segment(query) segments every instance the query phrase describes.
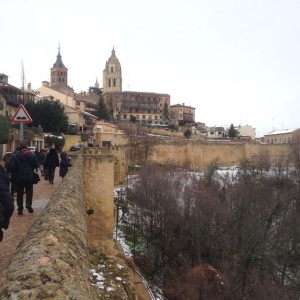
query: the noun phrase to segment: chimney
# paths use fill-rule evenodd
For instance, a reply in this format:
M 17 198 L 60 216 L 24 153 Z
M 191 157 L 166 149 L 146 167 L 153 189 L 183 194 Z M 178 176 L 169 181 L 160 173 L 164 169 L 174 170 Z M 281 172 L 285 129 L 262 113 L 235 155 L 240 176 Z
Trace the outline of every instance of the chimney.
M 27 87 L 27 91 L 31 91 L 31 83 L 28 83 Z

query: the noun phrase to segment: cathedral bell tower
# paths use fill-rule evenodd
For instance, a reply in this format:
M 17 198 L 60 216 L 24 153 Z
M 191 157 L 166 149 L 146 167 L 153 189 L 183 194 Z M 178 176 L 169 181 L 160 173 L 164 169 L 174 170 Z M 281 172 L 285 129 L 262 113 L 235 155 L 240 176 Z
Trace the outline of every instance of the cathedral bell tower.
M 103 94 L 108 93 L 118 92 L 122 92 L 122 77 L 121 66 L 119 61 L 115 54 L 115 51 L 113 47 L 112 53 L 106 64 L 105 68 L 103 72 Z
M 51 73 L 51 77 L 50 75 L 51 81 L 50 83 L 51 87 L 52 87 L 62 91 L 70 92 L 74 91 L 68 85 L 68 69 L 64 66 L 60 52 L 60 47 L 59 45 L 58 52 L 56 62 L 54 63 L 52 68 L 50 69 Z

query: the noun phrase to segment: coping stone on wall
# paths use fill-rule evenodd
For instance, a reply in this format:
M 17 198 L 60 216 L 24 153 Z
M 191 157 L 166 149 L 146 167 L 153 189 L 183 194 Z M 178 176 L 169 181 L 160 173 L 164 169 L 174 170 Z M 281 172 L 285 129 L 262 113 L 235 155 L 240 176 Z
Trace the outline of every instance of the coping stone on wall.
M 81 156 L 78 156 L 76 160 L 41 214 L 31 228 L 28 234 L 18 248 L 0 279 L 0 299 L 79 299 L 81 300 L 90 299 L 89 269 L 87 235 L 86 210 L 84 196 L 84 190 L 82 176 L 83 161 Z

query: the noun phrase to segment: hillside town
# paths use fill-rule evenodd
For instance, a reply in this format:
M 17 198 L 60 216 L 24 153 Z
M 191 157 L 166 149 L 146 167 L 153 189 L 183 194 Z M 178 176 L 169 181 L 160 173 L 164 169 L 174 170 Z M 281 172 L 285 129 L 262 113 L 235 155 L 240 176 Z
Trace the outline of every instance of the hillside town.
M 89 87 L 88 91 L 75 92 L 68 82 L 68 69 L 63 62 L 59 47 L 56 60 L 50 70 L 50 82 L 44 80 L 39 88 L 33 89 L 30 83 L 19 88 L 10 84 L 8 76 L 4 73 L 0 73 L 0 112 L 2 116 L 13 117 L 20 105 L 24 105 L 29 101 L 37 102 L 42 101 L 58 102 L 64 107 L 64 111 L 68 119 L 68 127 L 76 127 L 79 134 L 84 133 L 87 137 L 87 143 L 96 144 L 96 135 L 101 132 L 103 122 L 95 113 L 101 98 L 111 117 L 111 122 L 134 122 L 153 127 L 161 128 L 168 132 L 183 132 L 189 130 L 189 138 L 204 141 L 219 141 L 226 142 L 232 139 L 271 144 L 278 144 L 291 143 L 298 133 L 300 129 L 277 130 L 267 133 L 261 138 L 257 138 L 255 128 L 250 125 L 233 125 L 229 128 L 218 126 L 210 126 L 195 120 L 195 112 L 196 108 L 189 106 L 184 103 L 171 104 L 171 95 L 164 93 L 129 91 L 124 91 L 122 87 L 122 69 L 113 47 L 111 55 L 104 64 L 102 89 L 97 79 L 94 86 Z M 44 147 L 44 138 L 47 134 L 40 125 L 34 128 L 30 127 L 26 128 L 31 146 L 39 150 Z M 8 142 L 0 146 L 2 153 L 13 150 L 19 143 L 19 128 L 11 128 L 11 136 Z
M 11 85 L 6 74 L 0 73 L 0 155 L 7 170 L 11 168 L 9 160 L 15 162 L 11 178 L 11 201 L 14 195 L 13 183 L 17 184 L 17 213 L 13 215 L 10 230 L 0 237 L 7 249 L 0 251 L 0 264 L 4 271 L 0 275 L 0 299 L 21 298 L 25 295 L 35 299 L 149 299 L 153 300 L 200 299 L 267 299 L 299 299 L 299 216 L 300 212 L 299 177 L 299 143 L 300 129 L 274 130 L 259 138 L 251 125 L 210 126 L 195 120 L 196 108 L 180 103 L 171 105 L 171 96 L 166 93 L 123 91 L 121 66 L 114 48 L 105 64 L 102 87 L 98 81 L 86 91 L 76 93 L 68 81 L 68 68 L 64 65 L 59 47 L 56 60 L 50 70 L 50 81 L 44 81 L 37 90 L 23 83 L 21 88 Z M 45 161 L 36 185 L 40 182 L 29 205 L 30 191 L 12 176 L 21 171 L 17 154 L 24 150 L 37 160 L 33 152 L 44 155 Z M 25 193 L 28 213 L 20 207 Z M 40 165 L 28 165 L 27 158 L 22 161 L 37 172 Z M 48 166 L 52 156 L 55 166 Z M 63 140 L 60 146 L 52 141 Z M 53 114 L 54 109 L 58 108 L 57 114 Z

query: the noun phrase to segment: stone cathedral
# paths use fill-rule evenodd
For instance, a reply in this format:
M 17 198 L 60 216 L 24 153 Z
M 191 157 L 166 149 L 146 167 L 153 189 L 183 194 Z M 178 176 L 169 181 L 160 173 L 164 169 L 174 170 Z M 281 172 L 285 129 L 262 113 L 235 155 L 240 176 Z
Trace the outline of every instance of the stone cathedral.
M 111 55 L 107 61 L 103 73 L 103 99 L 109 111 L 113 112 L 113 116 L 115 120 L 129 121 L 134 118 L 136 122 L 152 125 L 168 125 L 170 121 L 166 118 L 166 114 L 170 111 L 170 95 L 166 94 L 161 94 L 150 92 L 122 91 L 122 74 L 121 65 L 116 55 L 115 49 L 113 47 Z

